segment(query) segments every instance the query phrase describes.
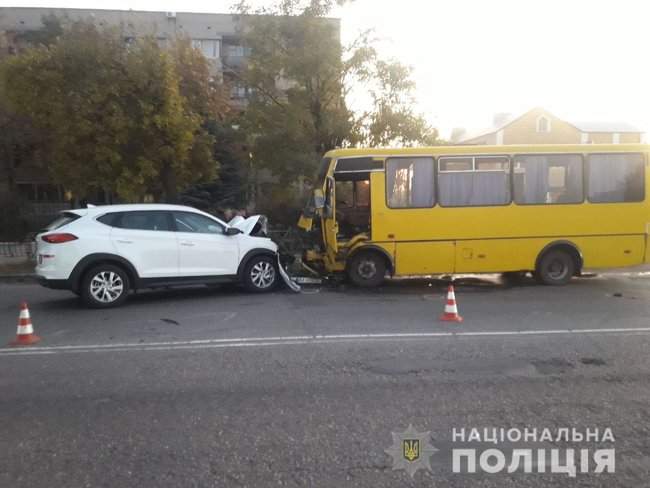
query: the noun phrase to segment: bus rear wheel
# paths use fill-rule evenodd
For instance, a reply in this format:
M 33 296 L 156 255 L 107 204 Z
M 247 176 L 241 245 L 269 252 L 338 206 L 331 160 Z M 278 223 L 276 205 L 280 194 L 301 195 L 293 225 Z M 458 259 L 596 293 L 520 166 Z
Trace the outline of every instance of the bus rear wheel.
M 534 274 L 537 281 L 546 285 L 565 285 L 570 281 L 575 272 L 576 264 L 572 255 L 566 251 L 558 249 L 547 252 L 541 259 Z
M 360 252 L 351 258 L 347 271 L 349 279 L 356 285 L 362 287 L 376 287 L 382 284 L 384 280 L 386 271 L 386 262 L 384 257 L 375 252 Z

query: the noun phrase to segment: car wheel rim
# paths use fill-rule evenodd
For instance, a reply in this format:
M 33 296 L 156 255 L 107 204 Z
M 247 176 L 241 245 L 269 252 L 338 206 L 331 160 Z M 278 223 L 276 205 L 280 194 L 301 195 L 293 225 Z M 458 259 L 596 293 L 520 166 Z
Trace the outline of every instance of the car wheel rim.
M 362 260 L 359 264 L 357 269 L 359 276 L 366 280 L 374 278 L 377 272 L 377 268 L 375 262 L 371 260 Z
M 275 279 L 275 269 L 272 264 L 266 261 L 260 261 L 253 266 L 251 270 L 250 277 L 252 282 L 257 288 L 264 289 L 268 288 L 274 283 Z
M 549 264 L 548 273 L 549 277 L 555 280 L 560 280 L 565 278 L 568 271 L 568 267 L 566 263 L 562 260 L 556 259 Z
M 95 275 L 90 282 L 90 292 L 94 299 L 102 303 L 110 303 L 116 301 L 122 294 L 124 290 L 124 284 L 122 279 L 117 273 L 110 271 L 104 271 Z

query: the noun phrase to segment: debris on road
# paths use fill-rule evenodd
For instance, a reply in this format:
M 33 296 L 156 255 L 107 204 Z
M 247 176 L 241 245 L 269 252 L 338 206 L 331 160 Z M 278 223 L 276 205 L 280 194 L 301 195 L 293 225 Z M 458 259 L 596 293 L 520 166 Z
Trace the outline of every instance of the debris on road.
M 281 276 L 286 285 L 293 291 L 297 293 L 301 292 L 301 287 L 294 281 L 290 277 L 287 273 L 282 264 L 280 260 L 280 254 L 277 255 L 278 263 L 278 268 Z

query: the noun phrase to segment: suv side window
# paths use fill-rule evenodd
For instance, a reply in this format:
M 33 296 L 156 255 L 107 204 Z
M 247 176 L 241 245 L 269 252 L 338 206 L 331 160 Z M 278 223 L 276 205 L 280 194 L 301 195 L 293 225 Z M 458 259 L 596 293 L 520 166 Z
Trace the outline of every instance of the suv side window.
M 201 233 L 212 234 L 224 234 L 224 228 L 217 221 L 202 215 L 188 212 L 173 212 L 174 221 L 177 232 Z
M 119 228 L 137 230 L 160 231 L 172 231 L 171 224 L 168 212 L 162 211 L 132 211 L 119 213 L 118 216 L 113 218 L 112 224 L 107 224 Z
M 96 219 L 98 221 L 106 225 L 113 227 L 115 227 L 116 222 L 119 221 L 120 218 L 122 214 L 121 212 L 111 212 L 113 213 L 108 213 L 101 216 Z

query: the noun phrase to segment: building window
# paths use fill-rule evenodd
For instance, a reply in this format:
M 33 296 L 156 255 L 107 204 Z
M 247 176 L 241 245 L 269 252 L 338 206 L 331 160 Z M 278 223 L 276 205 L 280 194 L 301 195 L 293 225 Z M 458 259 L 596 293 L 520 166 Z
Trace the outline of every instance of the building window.
M 595 203 L 634 202 L 643 201 L 645 192 L 644 183 L 644 159 L 642 154 L 594 154 L 589 156 L 588 163 L 589 201 Z
M 192 39 L 192 47 L 201 51 L 204 56 L 209 59 L 215 59 L 220 57 L 220 41 L 212 39 Z
M 435 199 L 434 188 L 434 163 L 433 158 L 389 158 L 386 163 L 386 179 L 387 201 L 389 208 L 428 208 L 433 207 Z
M 250 55 L 250 48 L 247 48 L 241 45 L 228 45 L 225 49 L 225 55 L 228 57 L 244 57 Z
M 444 206 L 473 206 L 506 205 L 511 201 L 510 188 L 510 167 L 509 158 L 505 156 L 481 156 L 479 157 L 444 157 L 439 159 L 438 187 L 440 204 Z
M 614 133 L 612 137 L 612 143 L 615 144 L 620 144 L 620 133 Z
M 515 156 L 513 164 L 514 200 L 516 204 L 548 204 L 579 203 L 583 201 L 583 164 L 582 155 L 521 155 Z
M 536 131 L 539 133 L 550 133 L 551 131 L 551 122 L 549 118 L 543 115 L 537 118 Z

